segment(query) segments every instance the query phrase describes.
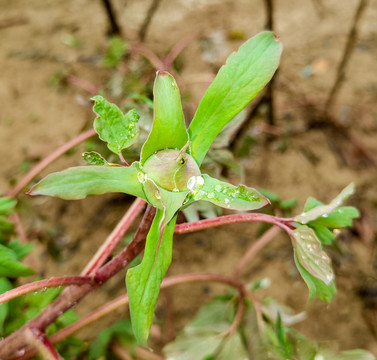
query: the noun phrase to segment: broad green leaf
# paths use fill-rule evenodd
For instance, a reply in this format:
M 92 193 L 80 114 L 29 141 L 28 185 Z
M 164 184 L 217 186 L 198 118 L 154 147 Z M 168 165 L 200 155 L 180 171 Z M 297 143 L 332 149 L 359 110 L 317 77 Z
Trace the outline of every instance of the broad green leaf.
M 328 286 L 321 280 L 315 277 L 308 272 L 300 263 L 295 253 L 294 255 L 295 263 L 302 277 L 306 283 L 308 287 L 309 291 L 309 296 L 312 301 L 317 296 L 322 300 L 326 302 L 331 302 L 335 296 L 336 292 L 335 282 L 333 280 Z
M 206 92 L 189 127 L 189 135 L 191 143 L 192 155 L 200 166 L 204 157 L 216 137 L 229 121 L 233 119 L 264 87 L 270 80 L 278 67 L 282 49 L 282 45 L 278 42 L 273 33 L 269 32 L 262 32 L 249 40 L 240 47 L 239 51 L 230 55 L 225 66 L 220 69 L 215 79 Z
M 108 143 L 108 148 L 117 155 L 124 149 L 133 144 L 138 134 L 139 130 L 138 125 L 139 116 L 135 110 L 130 110 L 125 116 L 122 112 L 116 105 L 110 103 L 100 95 L 98 95 L 92 98 L 95 102 L 93 110 L 98 116 L 94 121 L 94 130 L 99 134 L 100 139 Z
M 184 116 L 182 108 L 179 90 L 174 78 L 167 72 L 158 71 L 154 85 L 154 117 L 152 130 L 147 140 L 143 146 L 141 156 L 141 164 L 143 165 L 147 158 L 157 151 L 169 148 L 172 149 L 181 149 L 188 141 L 188 135 L 185 125 Z
M 108 163 L 100 154 L 94 151 L 90 151 L 92 152 L 84 152 L 82 155 L 83 159 L 90 165 L 106 166 Z
M 156 215 L 149 232 L 146 241 L 144 256 L 141 264 L 128 270 L 126 278 L 132 324 L 135 336 L 139 343 L 145 345 L 147 341 L 154 314 L 154 310 L 158 297 L 161 283 L 170 265 L 172 256 L 172 241 L 176 219 L 176 215 L 163 230 L 163 232 L 160 237 L 160 224 L 163 217 L 163 211 L 158 209 Z
M 13 198 L 9 197 L 0 197 L 0 215 L 10 215 L 14 210 L 17 200 Z
M 309 222 L 317 219 L 320 217 L 326 217 L 337 208 L 343 204 L 355 191 L 354 184 L 352 183 L 342 190 L 342 191 L 338 196 L 331 201 L 329 205 L 323 205 L 314 207 L 310 210 L 304 212 L 296 217 L 296 221 L 303 224 L 307 224 Z M 313 206 L 313 200 L 312 198 L 310 206 Z
M 33 275 L 34 271 L 27 266 L 23 264 L 17 260 L 17 255 L 14 251 L 3 245 L 0 245 L 0 277 L 11 277 L 13 278 L 21 276 L 26 276 Z
M 198 176 L 195 176 L 189 179 L 188 183 L 188 187 L 191 191 L 191 195 L 194 201 L 201 200 L 208 201 L 218 206 L 241 211 L 245 211 L 258 209 L 268 204 L 270 202 L 256 190 L 242 185 L 236 186 L 230 184 L 213 178 L 208 175 L 202 175 Z
M 144 193 L 140 182 L 137 177 L 139 170 L 137 163 L 135 163 L 129 167 L 114 167 L 92 166 L 86 166 L 70 168 L 63 171 L 50 174 L 34 186 L 28 193 L 30 195 L 43 195 L 56 196 L 65 199 L 82 199 L 89 195 L 97 195 L 112 192 L 120 192 L 125 193 L 139 197 L 144 198 Z
M 294 251 L 301 265 L 313 276 L 321 280 L 328 286 L 333 281 L 335 276 L 331 265 L 331 261 L 327 254 L 322 250 L 320 241 L 317 238 L 314 230 L 305 225 L 302 225 L 293 231 L 293 241 Z
M 9 311 L 9 306 L 8 301 L 4 303 L 0 304 L 0 336 L 4 336 L 4 323 Z M 9 280 L 1 276 L 0 281 L 0 294 L 2 294 L 12 289 L 12 285 L 9 281 Z

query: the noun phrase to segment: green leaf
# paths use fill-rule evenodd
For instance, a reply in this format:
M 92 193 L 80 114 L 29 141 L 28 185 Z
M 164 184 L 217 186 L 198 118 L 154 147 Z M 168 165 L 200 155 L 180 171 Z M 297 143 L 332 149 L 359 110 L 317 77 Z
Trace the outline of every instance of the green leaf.
M 0 277 L 11 277 L 13 278 L 21 276 L 26 276 L 33 275 L 34 271 L 27 266 L 21 263 L 17 259 L 17 254 L 12 250 L 3 245 L 0 245 Z
M 8 301 L 4 303 L 0 304 L 0 336 L 4 336 L 4 323 L 9 311 L 9 306 Z M 6 278 L 2 277 L 1 279 L 0 277 L 0 294 L 2 294 L 12 289 L 13 288 L 11 283 Z
M 217 360 L 242 360 L 249 359 L 249 356 L 241 337 L 238 331 L 229 338 L 225 340 L 225 343 L 221 350 L 221 351 L 219 355 L 214 358 Z
M 275 193 L 265 189 L 259 188 L 258 189 L 258 190 L 261 194 L 267 198 L 268 198 L 271 203 L 280 203 L 281 201 L 280 197 Z
M 231 170 L 236 174 L 243 180 L 245 176 L 244 169 L 237 161 L 234 156 L 232 152 L 226 149 L 211 149 L 208 154 L 207 160 L 209 158 L 210 158 L 216 162 L 216 163 L 226 167 L 227 168 Z
M 92 98 L 95 102 L 93 110 L 98 116 L 94 121 L 94 130 L 99 134 L 100 139 L 108 143 L 108 148 L 117 155 L 124 149 L 128 147 L 134 143 L 139 132 L 138 124 L 139 116 L 136 110 L 130 110 L 125 116 L 122 112 L 116 105 L 110 103 L 100 95 L 97 95 Z
M 109 67 L 113 67 L 117 65 L 127 50 L 128 45 L 127 44 L 123 39 L 118 36 L 115 36 L 111 37 L 109 42 L 109 46 L 106 57 L 105 57 L 103 62 L 104 66 Z
M 144 256 L 141 264 L 128 270 L 126 278 L 127 289 L 129 297 L 130 311 L 133 329 L 136 338 L 139 343 L 145 345 L 147 340 L 154 315 L 154 310 L 158 297 L 161 283 L 171 262 L 172 252 L 172 241 L 176 219 L 176 215 L 163 230 L 163 234 L 160 234 L 160 224 L 164 214 L 162 210 L 157 210 L 156 215 L 147 237 Z
M 173 77 L 168 72 L 158 71 L 154 85 L 154 117 L 152 130 L 147 140 L 143 146 L 140 161 L 142 165 L 153 153 L 167 148 L 172 149 L 181 149 L 188 141 L 188 135 L 185 125 L 184 116 L 182 108 L 179 89 Z
M 151 179 L 147 178 L 143 185 L 143 190 L 145 195 L 145 199 L 153 206 L 164 211 L 163 217 L 161 221 L 160 227 L 164 227 L 173 217 L 178 210 L 182 205 L 186 198 L 189 191 L 175 192 L 168 191 L 159 186 Z
M 93 341 L 90 347 L 88 358 L 89 360 L 102 359 L 106 359 L 107 349 L 114 338 L 120 338 L 124 342 L 131 344 L 135 341 L 132 330 L 131 322 L 127 319 L 123 319 L 102 330 L 97 336 L 95 341 Z
M 315 200 L 311 199 L 309 204 L 306 205 L 306 208 L 312 207 L 311 210 L 306 211 L 296 217 L 296 221 L 303 224 L 307 224 L 309 222 L 317 219 L 320 217 L 326 217 L 337 208 L 343 204 L 355 191 L 354 185 L 355 184 L 351 183 L 344 189 L 342 191 L 338 196 L 331 201 L 329 205 L 325 205 L 315 206 Z
M 333 281 L 335 276 L 331 265 L 331 261 L 327 254 L 322 250 L 320 241 L 317 238 L 313 229 L 305 225 L 303 225 L 292 231 L 294 251 L 301 265 L 313 276 L 321 280 L 328 286 Z
M 14 210 L 17 200 L 13 198 L 9 197 L 0 197 L 0 215 L 10 215 Z
M 90 165 L 106 166 L 108 163 L 100 154 L 94 151 L 90 151 L 92 152 L 84 152 L 82 155 L 83 159 Z
M 30 243 L 21 243 L 20 241 L 16 240 L 17 241 L 12 241 L 7 244 L 7 247 L 14 251 L 16 255 L 17 259 L 17 260 L 21 260 L 27 255 L 34 249 L 34 244 Z
M 97 195 L 112 192 L 120 192 L 125 193 L 139 197 L 144 198 L 144 193 L 140 182 L 137 177 L 139 171 L 138 164 L 134 163 L 129 167 L 114 167 L 92 166 L 86 166 L 70 168 L 63 171 L 50 174 L 34 186 L 28 193 L 30 195 L 43 195 L 56 196 L 65 199 L 82 199 L 89 195 Z
M 188 188 L 192 191 L 190 195 L 194 201 L 200 200 L 204 200 L 225 208 L 243 211 L 253 210 L 258 209 L 268 204 L 270 202 L 256 190 L 242 185 L 236 186 L 221 181 L 204 174 L 205 175 L 195 176 L 189 179 L 188 184 Z
M 315 277 L 308 272 L 300 263 L 295 253 L 294 255 L 295 263 L 302 277 L 306 283 L 308 287 L 309 291 L 309 296 L 312 301 L 317 296 L 322 300 L 326 302 L 331 302 L 335 296 L 336 292 L 335 282 L 333 280 L 328 286 L 321 280 Z
M 194 360 L 192 359 L 200 360 L 213 359 L 212 355 L 220 345 L 223 339 L 220 335 L 212 336 L 198 336 L 180 339 L 168 345 L 164 348 L 164 352 L 169 360 Z
M 230 55 L 225 66 L 221 68 L 215 79 L 206 92 L 189 127 L 189 135 L 191 143 L 192 155 L 200 166 L 204 157 L 216 137 L 228 122 L 234 118 L 264 87 L 272 77 L 278 67 L 282 48 L 281 44 L 277 41 L 273 33 L 269 32 L 262 32 L 249 40 L 240 47 L 239 51 Z
M 14 225 L 14 223 L 9 220 L 5 217 L 4 216 L 0 216 L 0 231 L 2 232 L 9 233 L 7 234 L 13 233 Z
M 331 245 L 333 244 L 335 240 L 335 236 L 333 232 L 333 231 L 322 225 L 318 224 L 313 224 L 313 226 L 310 222 L 308 225 L 309 226 L 314 230 L 316 235 L 320 241 L 323 245 Z
M 353 219 L 358 218 L 360 215 L 359 211 L 355 207 L 349 206 L 345 206 L 336 209 L 327 215 L 323 215 L 315 220 L 308 223 L 309 226 L 316 225 L 320 225 L 334 229 L 338 229 L 347 227 L 352 226 Z

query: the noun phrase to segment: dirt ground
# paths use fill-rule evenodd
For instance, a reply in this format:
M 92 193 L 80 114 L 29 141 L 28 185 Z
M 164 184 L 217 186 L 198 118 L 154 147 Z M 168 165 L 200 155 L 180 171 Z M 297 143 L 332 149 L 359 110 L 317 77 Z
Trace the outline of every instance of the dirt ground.
M 377 169 L 360 151 L 356 144 L 364 145 L 377 159 L 377 1 L 370 1 L 360 22 L 358 40 L 348 66 L 344 83 L 331 108 L 331 115 L 350 130 L 355 141 L 328 126 L 311 126 L 325 103 L 336 74 L 358 1 L 291 0 L 276 2 L 275 14 L 275 30 L 284 45 L 284 52 L 275 84 L 276 129 L 289 135 L 273 136 L 268 143 L 255 125 L 251 130 L 257 141 L 249 156 L 240 160 L 246 171 L 245 184 L 269 189 L 285 199 L 294 198 L 299 201 L 298 212 L 309 195 L 327 202 L 351 181 L 355 182 L 358 192 L 351 201 L 364 215 L 355 228 L 342 234 L 343 255 L 332 253 L 337 278 L 338 294 L 333 303 L 326 305 L 318 301 L 308 303 L 308 290 L 295 269 L 289 240 L 283 236 L 279 237 L 255 259 L 245 272 L 244 278 L 250 281 L 268 276 L 273 284 L 264 293 L 290 306 L 297 312 L 307 311 L 307 319 L 296 327 L 306 335 L 340 349 L 363 348 L 377 355 L 377 342 L 371 328 L 377 329 L 377 308 L 366 313 L 363 300 L 358 294 L 361 287 L 376 290 Z M 108 23 L 100 1 L 80 0 L 0 0 L 0 194 L 4 194 L 28 167 L 83 130 L 90 127 L 93 119 L 88 93 L 72 84 L 53 85 L 51 79 L 59 72 L 75 75 L 107 91 L 114 70 L 102 67 L 102 60 L 106 52 Z M 265 22 L 264 2 L 253 0 L 162 0 L 147 32 L 145 44 L 160 56 L 164 55 L 179 41 L 194 31 L 212 41 L 213 49 L 203 49 L 203 42 L 198 40 L 190 44 L 179 57 L 181 68 L 178 85 L 191 95 L 185 109 L 188 120 L 216 71 L 230 53 L 246 39 L 262 30 Z M 77 274 L 121 217 L 130 199 L 117 195 L 109 195 L 71 202 L 47 198 L 28 198 L 21 194 L 23 220 L 30 234 L 53 233 L 53 248 L 61 251 L 58 261 L 47 253 L 45 241 L 40 241 L 34 257 L 34 264 L 42 276 Z M 204 271 L 230 274 L 245 251 L 256 237 L 256 226 L 240 224 L 195 234 L 176 237 L 172 265 L 169 274 Z M 180 286 L 171 292 L 172 304 L 178 329 L 191 318 L 195 310 L 221 287 L 209 285 Z M 135 41 L 150 4 L 149 0 L 113 0 L 120 25 L 126 38 Z M 118 294 L 124 283 L 124 272 L 78 306 L 78 312 L 84 314 Z M 78 150 L 57 160 L 41 175 L 83 163 L 80 157 L 82 145 Z M 78 47 L 68 45 L 73 36 L 80 42 Z M 126 95 L 111 99 L 122 105 Z M 132 61 L 146 61 L 137 57 L 121 66 L 132 66 Z M 82 335 L 89 337 L 96 335 L 87 330 Z M 260 123 L 264 118 L 260 116 L 253 124 Z M 153 82 L 153 69 L 149 77 Z

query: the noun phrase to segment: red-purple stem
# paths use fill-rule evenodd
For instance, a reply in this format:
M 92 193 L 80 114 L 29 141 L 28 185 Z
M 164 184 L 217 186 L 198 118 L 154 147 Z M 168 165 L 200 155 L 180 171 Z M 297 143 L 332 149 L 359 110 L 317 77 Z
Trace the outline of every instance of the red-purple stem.
M 294 222 L 294 219 L 284 218 L 279 218 L 271 215 L 259 213 L 243 213 L 241 214 L 235 214 L 223 216 L 211 219 L 206 219 L 194 222 L 188 223 L 184 223 L 176 225 L 174 233 L 177 234 L 184 234 L 215 227 L 228 224 L 243 222 L 254 222 L 252 221 L 269 223 L 277 226 L 289 233 L 290 233 L 293 228 L 290 223 Z
M 27 329 L 26 336 L 30 342 L 30 344 L 34 346 L 41 355 L 43 359 L 48 360 L 64 360 L 59 354 L 48 339 L 45 334 L 38 329 Z
M 49 155 L 43 159 L 38 163 L 18 182 L 16 186 L 11 189 L 8 193 L 8 196 L 13 197 L 17 196 L 33 179 L 37 175 L 50 164 L 62 155 L 72 148 L 78 145 L 96 134 L 93 128 L 80 134 L 76 137 L 64 144 Z
M 92 284 L 92 278 L 88 276 L 65 276 L 63 277 L 52 277 L 48 279 L 37 281 L 20 286 L 14 289 L 8 291 L 0 295 L 0 304 L 9 301 L 13 299 L 33 292 L 42 290 L 48 288 L 53 288 L 62 286 L 73 285 Z
M 137 217 L 141 212 L 145 206 L 145 201 L 137 197 L 131 206 L 106 240 L 101 246 L 82 272 L 82 275 L 91 275 L 103 265 L 114 249 L 129 228 L 133 223 Z
M 111 277 L 126 266 L 144 249 L 146 236 L 154 217 L 155 209 L 149 206 L 139 227 L 132 241 L 124 250 L 96 272 L 92 277 L 93 283 L 76 286 L 75 285 L 67 287 L 60 296 L 49 305 L 35 318 L 0 342 L 0 360 L 8 359 L 13 356 L 20 350 L 24 349 L 29 345 L 25 337 L 25 332 L 29 329 L 38 329 L 42 331 L 62 314 L 72 307 L 84 297 L 94 290 Z

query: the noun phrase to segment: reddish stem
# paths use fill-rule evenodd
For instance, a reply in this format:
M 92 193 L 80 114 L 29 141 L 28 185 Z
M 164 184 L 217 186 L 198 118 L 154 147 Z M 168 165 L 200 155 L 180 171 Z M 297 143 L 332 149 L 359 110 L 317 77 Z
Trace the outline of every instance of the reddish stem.
M 80 134 L 54 151 L 45 158 L 38 163 L 18 182 L 16 186 L 9 190 L 8 196 L 13 197 L 17 196 L 22 189 L 26 187 L 33 179 L 37 175 L 50 164 L 62 155 L 72 148 L 78 145 L 92 136 L 97 135 L 93 128 Z
M 92 284 L 92 278 L 88 276 L 65 276 L 63 277 L 53 277 L 46 279 L 30 283 L 23 285 L 8 291 L 0 295 L 0 304 L 9 301 L 13 299 L 33 292 L 42 290 L 47 288 L 51 288 L 70 285 Z
M 91 313 L 83 317 L 76 322 L 70 325 L 51 336 L 50 341 L 54 343 L 60 342 L 83 328 L 93 323 L 99 319 L 116 310 L 121 307 L 128 306 L 128 294 L 120 296 L 100 307 Z M 169 277 L 164 279 L 161 285 L 161 289 L 165 289 L 176 285 L 195 282 L 205 282 L 209 281 L 221 283 L 233 287 L 243 294 L 247 294 L 247 291 L 242 283 L 231 277 L 219 274 L 205 273 L 195 273 L 191 274 L 186 274 Z M 28 350 L 22 357 L 16 358 L 19 360 L 27 359 L 35 354 L 35 350 Z M 242 307 L 239 311 L 243 311 Z
M 97 95 L 99 92 L 99 87 L 85 80 L 70 74 L 65 77 L 67 82 L 80 88 L 92 95 Z
M 143 250 L 145 246 L 145 242 L 149 229 L 154 217 L 156 210 L 149 205 L 145 213 L 142 221 L 136 233 L 132 242 L 128 246 L 109 262 L 97 271 L 95 273 L 93 276 L 94 281 L 99 284 L 101 284 L 106 281 L 126 266 Z
M 271 215 L 259 213 L 243 213 L 241 214 L 236 214 L 223 216 L 211 219 L 206 219 L 194 222 L 188 223 L 177 224 L 174 233 L 177 234 L 183 234 L 215 227 L 223 225 L 236 223 L 243 222 L 254 222 L 252 221 L 269 223 L 277 226 L 284 230 L 290 234 L 292 227 L 288 224 L 294 222 L 294 219 L 284 218 L 279 218 Z
M 53 346 L 49 340 L 44 333 L 37 329 L 27 329 L 26 336 L 30 343 L 32 345 L 35 347 L 42 357 L 43 359 L 48 360 L 64 360 L 59 354 Z
M 128 295 L 125 294 L 107 303 L 79 320 L 71 325 L 59 331 L 51 337 L 51 341 L 55 343 L 63 340 L 74 333 L 91 324 L 99 319 L 121 307 L 128 306 Z M 169 277 L 164 279 L 161 285 L 161 289 L 169 288 L 176 285 L 195 282 L 204 282 L 209 281 L 222 283 L 243 291 L 244 285 L 240 282 L 228 276 L 218 274 L 206 273 L 195 273 L 191 274 L 186 274 Z
M 131 262 L 144 248 L 146 235 L 149 229 L 153 219 L 155 208 L 148 207 L 141 224 L 131 243 L 126 248 L 103 267 L 96 272 L 92 278 L 95 282 L 91 284 L 84 284 L 80 286 L 70 286 L 65 289 L 62 294 L 42 311 L 38 316 L 10 335 L 6 338 L 0 341 L 0 359 L 8 359 L 20 350 L 25 349 L 28 344 L 25 338 L 25 331 L 35 328 L 42 331 L 62 314 L 72 307 L 84 297 L 115 274 L 115 272 L 121 270 Z
M 261 249 L 262 249 L 282 230 L 275 226 L 265 232 L 262 236 L 253 243 L 245 254 L 238 263 L 233 273 L 233 278 L 238 278 L 244 269 Z
M 199 35 L 197 34 L 192 34 L 187 36 L 181 40 L 177 43 L 175 45 L 169 53 L 162 61 L 164 64 L 166 69 L 170 69 L 172 68 L 172 64 L 177 57 L 185 48 L 199 37 Z
M 101 246 L 93 257 L 82 272 L 82 275 L 91 275 L 103 265 L 116 246 L 122 238 L 126 232 L 133 223 L 145 206 L 145 201 L 137 197 L 136 199 L 117 225 L 112 232 Z

